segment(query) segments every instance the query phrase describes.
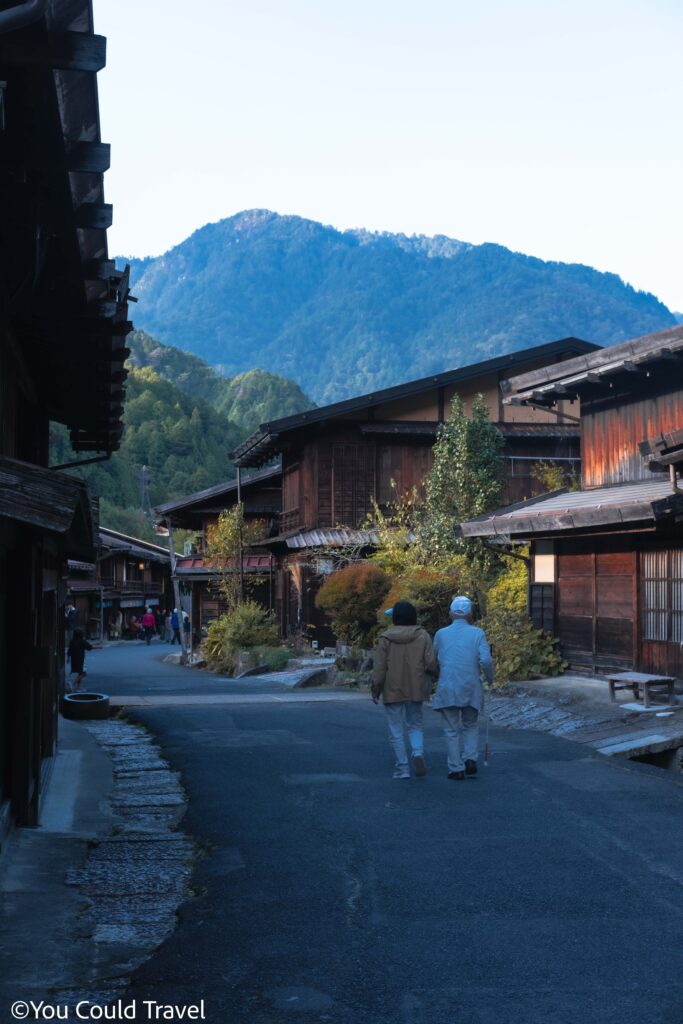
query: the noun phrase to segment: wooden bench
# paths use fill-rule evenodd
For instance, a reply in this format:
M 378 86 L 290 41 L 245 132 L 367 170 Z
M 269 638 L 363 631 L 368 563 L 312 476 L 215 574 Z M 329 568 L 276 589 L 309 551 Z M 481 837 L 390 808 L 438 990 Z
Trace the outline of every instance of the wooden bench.
M 607 676 L 611 700 L 616 701 L 616 689 L 632 689 L 635 700 L 640 700 L 639 692 L 641 687 L 643 691 L 643 705 L 648 709 L 651 705 L 651 689 L 666 687 L 667 693 L 667 703 L 672 703 L 674 698 L 674 677 L 662 676 L 636 672 L 621 672 Z

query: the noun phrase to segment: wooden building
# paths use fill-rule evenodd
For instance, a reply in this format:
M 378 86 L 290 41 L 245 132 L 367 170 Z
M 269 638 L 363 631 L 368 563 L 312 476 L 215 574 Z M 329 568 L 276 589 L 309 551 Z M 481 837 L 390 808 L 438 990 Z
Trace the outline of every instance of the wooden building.
M 100 138 L 96 74 L 105 64 L 105 39 L 93 33 L 91 0 L 36 0 L 30 3 L 0 4 L 0 211 L 2 230 L 0 265 L 0 837 L 12 822 L 34 825 L 38 819 L 43 767 L 55 750 L 58 702 L 64 675 L 64 608 L 68 558 L 93 563 L 96 513 L 83 482 L 48 466 L 49 421 L 67 425 L 75 451 L 106 457 L 119 446 L 126 356 L 128 278 L 108 259 L 106 230 L 113 214 L 103 195 L 103 172 L 109 165 L 109 147 Z
M 281 468 L 277 466 L 259 470 L 242 480 L 232 479 L 226 482 L 165 504 L 155 509 L 160 525 L 196 532 L 196 542 L 188 545 L 183 555 L 176 559 L 176 575 L 180 586 L 181 600 L 187 603 L 195 632 L 201 631 L 220 614 L 221 608 L 218 592 L 213 584 L 217 573 L 205 562 L 205 551 L 208 528 L 216 523 L 221 512 L 234 507 L 240 498 L 244 506 L 245 521 L 262 525 L 264 540 L 277 533 L 281 511 L 282 477 Z M 275 557 L 268 549 L 257 546 L 244 553 L 242 572 L 249 579 L 248 592 L 265 607 L 274 609 Z M 239 564 L 234 564 L 231 571 L 239 573 Z
M 477 392 L 484 394 L 491 419 L 505 436 L 506 498 L 515 500 L 535 493 L 529 470 L 534 462 L 545 459 L 578 469 L 580 462 L 580 442 L 577 410 L 566 401 L 553 408 L 519 408 L 503 404 L 500 383 L 513 370 L 526 371 L 556 364 L 596 349 L 596 345 L 569 338 L 365 395 L 262 425 L 231 455 L 238 468 L 258 467 L 280 455 L 282 462 L 282 502 L 277 533 L 266 544 L 277 558 L 276 603 L 283 635 L 302 630 L 323 645 L 333 640 L 326 617 L 315 606 L 314 600 L 325 565 L 321 550 L 350 542 L 363 543 L 363 536 L 357 532 L 372 511 L 374 500 L 383 508 L 414 487 L 421 491 L 433 460 L 432 450 L 440 423 L 447 418 L 453 395 L 459 394 L 468 408 Z
M 578 357 L 566 363 L 517 376 L 503 383 L 504 401 L 514 408 L 552 408 L 571 397 L 580 398 L 583 466 L 581 491 L 558 492 L 509 507 L 462 525 L 464 536 L 530 542 L 533 568 L 530 587 L 530 610 L 536 626 L 551 630 L 559 637 L 563 654 L 572 665 L 594 670 L 630 669 L 683 677 L 683 486 L 678 475 L 683 467 L 683 327 L 678 327 Z
M 100 640 L 111 636 L 111 622 L 120 611 L 125 625 L 134 614 L 139 620 L 147 607 L 164 609 L 174 607 L 169 548 L 104 528 L 100 528 L 96 562 L 91 563 L 68 559 L 67 597 L 76 608 L 76 622 L 91 640 Z

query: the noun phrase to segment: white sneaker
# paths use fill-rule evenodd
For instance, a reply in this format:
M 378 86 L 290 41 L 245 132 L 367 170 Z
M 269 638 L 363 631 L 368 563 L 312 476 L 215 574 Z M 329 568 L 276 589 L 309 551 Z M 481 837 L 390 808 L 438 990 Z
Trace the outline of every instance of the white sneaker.
M 393 772 L 392 779 L 409 779 L 411 778 L 409 770 L 404 769 L 398 769 Z

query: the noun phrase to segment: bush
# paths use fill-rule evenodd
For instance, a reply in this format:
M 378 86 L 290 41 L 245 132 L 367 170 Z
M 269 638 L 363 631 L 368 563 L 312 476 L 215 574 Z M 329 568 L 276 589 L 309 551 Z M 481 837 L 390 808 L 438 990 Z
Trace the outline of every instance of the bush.
M 335 634 L 341 640 L 362 646 L 371 644 L 378 631 L 377 612 L 390 588 L 390 580 L 381 569 L 368 561 L 350 565 L 330 575 L 317 594 L 316 605 L 330 616 Z
M 494 685 L 503 688 L 510 681 L 559 675 L 566 667 L 557 648 L 558 641 L 540 630 L 534 629 L 527 613 L 527 569 L 523 560 L 507 558 L 508 568 L 490 589 L 487 598 L 487 612 L 482 624 L 493 653 L 495 672 Z
M 294 652 L 288 648 L 280 647 L 259 647 L 254 650 L 255 663 L 259 665 L 264 664 L 268 666 L 269 671 L 277 672 L 285 670 L 289 662 L 294 656 Z
M 278 630 L 271 614 L 267 612 L 257 602 L 246 600 L 208 625 L 206 638 L 202 646 L 202 651 L 211 669 L 231 674 L 234 670 L 239 652 L 260 647 L 269 648 L 277 645 L 279 638 Z
M 462 573 L 453 565 L 447 569 L 420 567 L 413 567 L 393 583 L 378 613 L 378 621 L 384 629 L 389 623 L 383 609 L 391 606 L 400 600 L 407 600 L 416 607 L 418 624 L 422 626 L 431 634 L 449 623 L 449 607 L 452 599 L 463 585 Z

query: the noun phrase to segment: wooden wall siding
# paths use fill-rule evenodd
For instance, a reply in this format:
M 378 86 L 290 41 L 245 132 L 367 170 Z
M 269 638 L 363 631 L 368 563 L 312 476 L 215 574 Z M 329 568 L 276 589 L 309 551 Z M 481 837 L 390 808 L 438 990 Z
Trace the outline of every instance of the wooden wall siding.
M 333 514 L 334 525 L 353 527 L 361 526 L 372 511 L 372 500 L 375 494 L 376 481 L 375 464 L 375 446 L 358 444 L 334 444 L 332 452 L 332 480 Z
M 566 541 L 558 554 L 557 616 L 556 629 L 565 656 L 570 663 L 598 668 L 634 667 L 636 656 L 634 646 L 636 595 L 636 554 L 628 549 L 589 551 Z
M 377 470 L 376 475 L 377 487 L 376 498 L 381 507 L 394 502 L 399 498 L 410 493 L 414 486 L 424 498 L 424 483 L 433 463 L 433 449 L 427 445 L 382 445 L 377 447 Z M 390 486 L 393 479 L 395 487 Z
M 374 408 L 374 419 L 378 421 L 439 421 L 439 406 L 438 393 L 439 389 L 435 387 L 432 391 L 425 393 L 382 404 Z M 365 412 L 361 418 L 367 419 Z
M 301 468 L 299 463 L 294 463 L 283 470 L 282 487 L 283 509 L 281 515 L 281 526 L 283 530 L 290 530 L 302 525 L 301 520 Z
M 675 391 L 643 398 L 637 401 L 626 401 L 584 404 L 584 416 L 582 422 L 583 484 L 589 487 L 657 478 L 639 452 L 638 446 L 641 441 L 660 433 L 683 428 L 683 388 Z

